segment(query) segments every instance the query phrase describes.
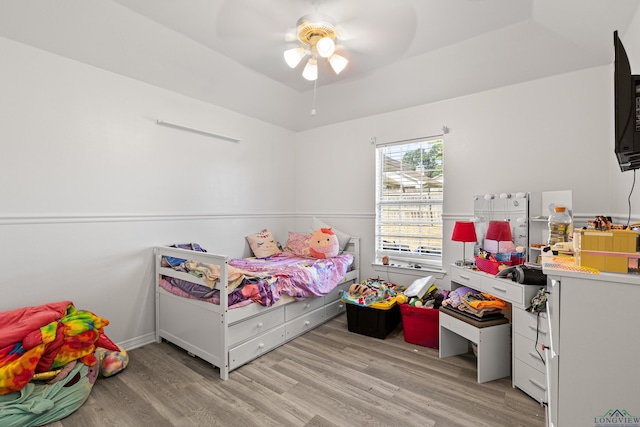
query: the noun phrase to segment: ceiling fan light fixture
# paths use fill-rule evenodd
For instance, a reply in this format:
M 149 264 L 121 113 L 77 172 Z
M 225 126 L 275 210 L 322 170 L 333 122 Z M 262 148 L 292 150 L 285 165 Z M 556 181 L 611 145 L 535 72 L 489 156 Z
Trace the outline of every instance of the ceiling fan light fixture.
M 333 39 L 329 36 L 325 36 L 318 41 L 316 45 L 316 50 L 317 48 L 318 55 L 324 58 L 328 58 L 335 53 L 335 43 Z
M 344 70 L 349 61 L 344 57 L 340 55 L 336 54 L 333 54 L 329 60 L 329 62 L 332 68 L 336 74 L 340 74 L 340 72 Z
M 295 68 L 301 61 L 305 57 L 306 53 L 302 47 L 298 46 L 298 47 L 287 50 L 284 53 L 284 58 L 287 64 L 291 68 Z
M 317 60 L 313 57 L 310 57 L 302 73 L 302 75 L 306 80 L 313 81 L 317 80 L 318 74 Z
M 302 16 L 298 21 L 296 28 L 296 35 L 298 40 L 302 45 L 289 49 L 284 52 L 284 59 L 290 68 L 295 68 L 307 54 L 313 55 L 308 61 L 303 71 L 303 77 L 308 80 L 313 81 L 317 80 L 318 76 L 317 56 L 327 59 L 335 73 L 338 74 L 346 67 L 348 60 L 340 55 L 335 54 L 337 34 L 335 21 L 331 17 L 319 13 L 315 13 Z

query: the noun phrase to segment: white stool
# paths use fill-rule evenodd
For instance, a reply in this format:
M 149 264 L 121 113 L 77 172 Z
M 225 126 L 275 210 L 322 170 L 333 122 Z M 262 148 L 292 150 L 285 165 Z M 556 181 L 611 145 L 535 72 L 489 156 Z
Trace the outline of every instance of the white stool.
M 477 383 L 482 383 L 509 376 L 511 372 L 511 337 L 509 320 L 505 318 L 488 321 L 484 323 L 465 318 L 461 315 L 457 317 L 441 310 L 439 314 L 439 357 L 443 358 L 468 353 L 468 340 L 477 345 Z

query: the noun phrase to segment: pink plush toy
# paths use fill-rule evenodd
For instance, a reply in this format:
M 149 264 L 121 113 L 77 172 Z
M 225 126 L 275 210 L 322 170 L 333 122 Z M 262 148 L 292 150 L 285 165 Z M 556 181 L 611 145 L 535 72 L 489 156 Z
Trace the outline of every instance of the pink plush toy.
M 331 228 L 320 228 L 310 235 L 309 246 L 311 256 L 318 258 L 328 258 L 337 256 L 339 252 L 339 245 L 337 236 L 334 233 Z

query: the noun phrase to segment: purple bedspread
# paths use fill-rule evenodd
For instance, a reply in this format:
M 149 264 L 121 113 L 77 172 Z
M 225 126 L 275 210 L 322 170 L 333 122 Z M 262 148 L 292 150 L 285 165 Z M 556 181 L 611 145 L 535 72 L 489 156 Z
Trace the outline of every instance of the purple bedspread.
M 333 258 L 321 259 L 297 256 L 289 252 L 282 252 L 271 257 L 263 259 L 253 258 L 228 260 L 229 265 L 249 273 L 256 273 L 256 277 L 246 277 L 241 285 L 229 294 L 228 304 L 229 308 L 239 307 L 253 302 L 266 306 L 272 305 L 279 300 L 281 295 L 288 295 L 295 298 L 305 298 L 325 295 L 334 289 L 343 279 L 346 273 L 353 262 L 353 254 L 342 254 Z M 169 292 L 179 295 L 219 304 L 219 291 L 194 283 L 167 277 L 162 282 L 160 286 Z M 175 266 L 175 270 L 182 270 L 182 266 Z
M 320 259 L 297 256 L 289 252 L 281 252 L 271 257 L 263 259 L 251 258 L 230 260 L 229 264 L 241 270 L 260 273 L 266 273 L 276 278 L 274 296 L 277 301 L 282 293 L 297 298 L 302 298 L 325 295 L 335 288 L 343 279 L 353 261 L 353 255 L 345 253 L 332 258 Z

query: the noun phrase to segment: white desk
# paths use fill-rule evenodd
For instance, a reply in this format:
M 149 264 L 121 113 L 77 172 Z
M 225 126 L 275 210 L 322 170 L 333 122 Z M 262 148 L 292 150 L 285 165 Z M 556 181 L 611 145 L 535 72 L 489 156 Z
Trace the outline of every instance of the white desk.
M 540 287 L 520 284 L 505 278 L 499 278 L 480 271 L 451 265 L 451 290 L 464 286 L 493 295 L 511 304 L 513 311 L 519 311 L 518 316 L 512 315 L 512 325 L 507 324 L 479 328 L 441 312 L 440 317 L 440 358 L 468 352 L 468 340 L 478 345 L 478 383 L 509 376 L 513 366 L 526 368 L 527 365 L 516 359 L 516 343 L 515 334 L 529 333 L 530 322 L 519 321 L 531 314 L 524 312 Z M 520 369 L 517 376 L 513 376 L 513 386 L 521 389 L 539 401 L 544 400 L 546 390 L 532 386 L 531 376 L 526 369 Z M 540 384 L 544 387 L 546 380 L 534 377 L 534 384 Z
M 485 325 L 476 326 L 468 321 L 464 321 L 441 310 L 439 316 L 440 327 L 439 332 L 439 357 L 441 358 L 468 353 L 468 340 L 477 345 L 477 380 L 479 384 L 505 377 L 510 375 L 511 362 L 510 351 L 510 326 L 507 319 L 503 319 L 504 323 L 498 324 L 494 321 Z

